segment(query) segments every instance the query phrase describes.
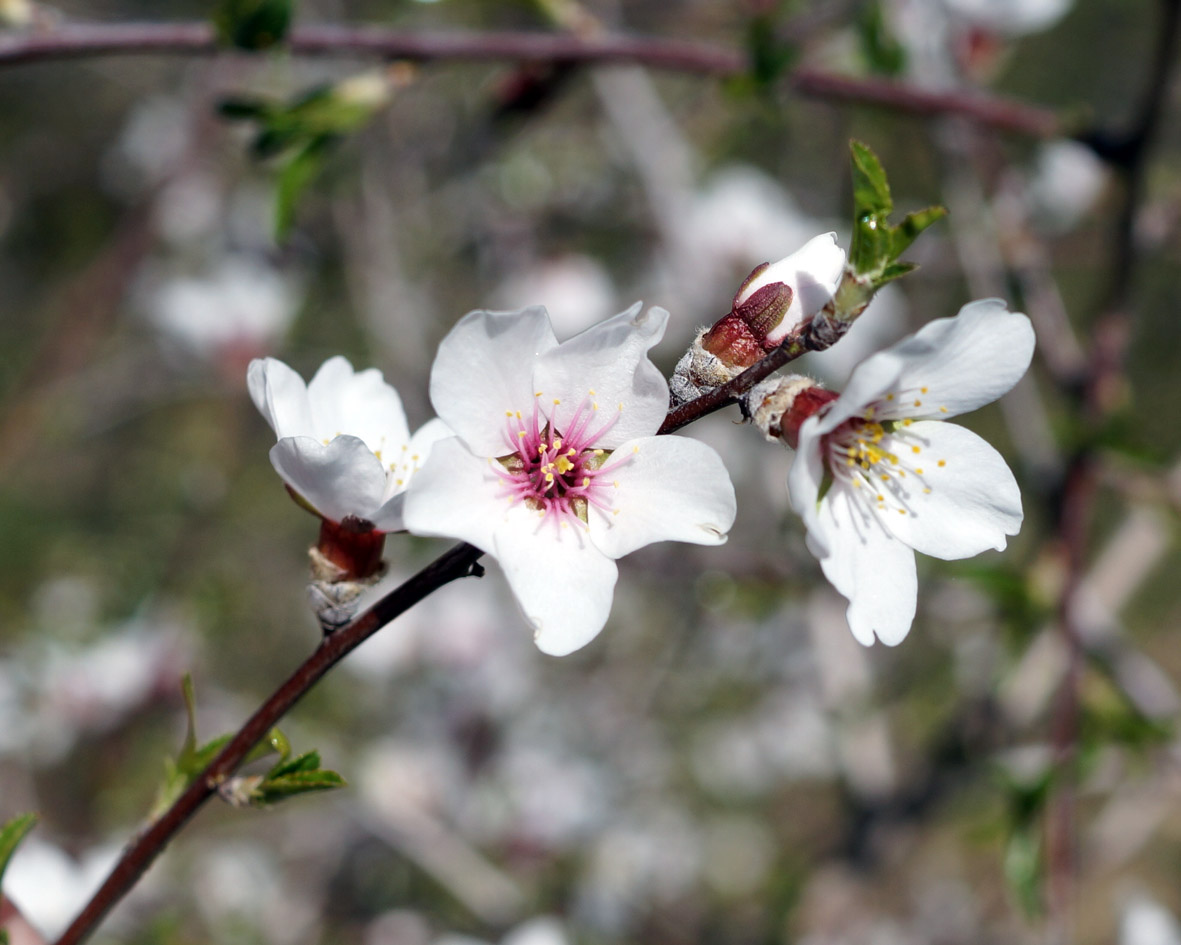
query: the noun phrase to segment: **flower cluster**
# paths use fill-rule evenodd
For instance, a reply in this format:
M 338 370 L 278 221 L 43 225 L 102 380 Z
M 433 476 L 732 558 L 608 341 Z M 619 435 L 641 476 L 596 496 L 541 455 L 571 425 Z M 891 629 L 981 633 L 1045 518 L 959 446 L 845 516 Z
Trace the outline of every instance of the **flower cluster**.
M 410 436 L 398 395 L 375 370 L 356 373 L 344 358 L 329 359 L 307 385 L 289 367 L 268 358 L 250 364 L 250 394 L 279 437 L 270 458 L 294 497 L 323 520 L 318 553 L 340 569 L 339 580 L 358 580 L 377 572 L 384 533 L 397 530 L 467 541 L 498 561 L 542 651 L 561 656 L 582 647 L 600 631 L 609 615 L 620 558 L 652 542 L 672 540 L 707 545 L 723 544 L 736 516 L 735 495 L 721 456 L 692 438 L 657 435 L 669 408 L 670 388 L 647 354 L 664 334 L 668 312 L 636 306 L 559 343 L 545 308 L 469 313 L 442 341 L 430 375 L 430 398 L 438 417 Z M 951 560 L 1003 547 L 1023 520 L 1018 485 L 1000 455 L 973 432 L 942 421 L 990 402 L 1015 385 L 1029 365 L 1035 339 L 1028 319 L 993 299 L 969 304 L 955 318 L 941 319 L 858 365 L 841 395 L 800 376 L 765 380 L 744 397 L 746 412 L 765 435 L 797 450 L 788 483 L 792 508 L 803 518 L 808 543 L 828 580 L 849 600 L 848 622 L 858 641 L 898 643 L 908 632 L 916 610 L 915 551 Z M 674 376 L 673 399 L 682 401 L 742 373 L 832 302 L 846 268 L 845 256 L 828 233 L 776 264 L 757 267 L 739 290 L 727 315 L 699 335 Z M 319 590 L 334 602 L 330 582 Z

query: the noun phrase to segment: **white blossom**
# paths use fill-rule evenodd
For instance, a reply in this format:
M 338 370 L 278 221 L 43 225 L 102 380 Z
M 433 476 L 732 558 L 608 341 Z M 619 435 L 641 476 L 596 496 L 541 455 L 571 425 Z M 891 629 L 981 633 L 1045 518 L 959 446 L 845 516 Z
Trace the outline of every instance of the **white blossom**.
M 639 304 L 559 345 L 544 307 L 510 313 L 472 312 L 442 342 L 431 373 L 430 396 L 438 415 L 458 436 L 437 443 L 406 494 L 405 521 L 412 533 L 469 541 L 498 560 L 543 652 L 565 655 L 590 642 L 607 620 L 617 576 L 615 560 L 654 541 L 669 540 L 722 544 L 736 514 L 733 488 L 719 456 L 705 444 L 679 437 L 655 436 L 668 408 L 668 385 L 646 353 L 663 335 L 668 312 L 654 308 L 642 314 Z
M 287 365 L 273 358 L 257 359 L 248 366 L 248 384 L 252 399 L 279 438 L 270 453 L 272 465 L 290 489 L 320 516 L 336 523 L 351 517 L 371 522 L 378 531 L 402 530 L 402 495 L 416 470 L 422 465 L 434 442 L 450 433 L 437 419 L 426 424 L 411 437 L 399 395 L 375 368 L 357 372 L 345 358 L 338 356 L 326 361 L 307 384 Z
M 822 406 L 799 427 L 798 453 L 789 476 L 790 502 L 806 523 L 808 548 L 819 558 L 826 577 L 849 601 L 847 619 L 856 639 L 869 646 L 876 636 L 889 645 L 900 642 L 909 630 L 916 608 L 917 581 L 913 550 L 948 560 L 972 556 L 990 548 L 1002 550 L 1023 521 L 1018 485 L 1001 455 L 976 434 L 943 420 L 987 404 L 1008 391 L 1022 377 L 1032 358 L 1034 334 L 1027 316 L 1010 312 L 999 299 L 967 304 L 955 318 L 934 320 L 914 335 L 867 359 L 855 369 L 843 394 Z

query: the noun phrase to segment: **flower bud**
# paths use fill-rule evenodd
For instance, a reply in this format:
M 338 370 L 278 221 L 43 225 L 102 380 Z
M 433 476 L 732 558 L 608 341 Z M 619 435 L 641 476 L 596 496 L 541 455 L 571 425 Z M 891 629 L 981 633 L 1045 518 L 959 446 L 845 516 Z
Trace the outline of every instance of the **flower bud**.
M 829 302 L 841 280 L 845 264 L 845 252 L 837 246 L 835 233 L 827 233 L 813 238 L 797 251 L 772 264 L 763 264 L 752 271 L 734 297 L 732 309 L 736 314 L 753 305 L 766 309 L 758 317 L 750 316 L 747 321 L 757 320 L 765 324 L 763 343 L 768 350 L 777 345 L 791 332 L 809 320 Z M 767 288 L 778 286 L 774 293 L 760 296 Z M 784 304 L 783 288 L 788 290 Z
M 800 427 L 806 419 L 839 396 L 836 392 L 825 389 L 808 377 L 797 375 L 767 379 L 750 390 L 744 398 L 747 415 L 770 442 L 782 441 L 793 449 L 797 447 Z
M 319 542 L 309 550 L 312 579 L 308 587 L 308 599 L 326 634 L 346 625 L 357 613 L 360 595 L 384 576 L 386 568 L 382 558 L 385 533 L 377 530 L 372 523 L 354 516 L 346 516 L 340 523 L 322 518 Z

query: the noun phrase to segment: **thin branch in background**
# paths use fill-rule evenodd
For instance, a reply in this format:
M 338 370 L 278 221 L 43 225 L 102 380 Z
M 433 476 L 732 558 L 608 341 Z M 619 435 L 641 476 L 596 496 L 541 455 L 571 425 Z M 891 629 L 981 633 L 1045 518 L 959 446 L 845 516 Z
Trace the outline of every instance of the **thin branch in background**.
M 1157 40 L 1147 75 L 1144 97 L 1130 128 L 1119 134 L 1092 134 L 1085 140 L 1122 175 L 1124 189 L 1113 246 L 1113 264 L 1108 298 L 1094 329 L 1086 378 L 1076 409 L 1080 428 L 1100 429 L 1116 405 L 1113 393 L 1121 385 L 1127 347 L 1134 325 L 1132 305 L 1136 259 L 1134 223 L 1144 197 L 1148 159 L 1160 124 L 1176 56 L 1181 15 L 1181 0 L 1160 0 L 1160 23 L 1156 33 Z M 1067 671 L 1054 705 L 1050 733 L 1055 763 L 1063 776 L 1050 800 L 1046 826 L 1046 857 L 1049 883 L 1051 938 L 1056 941 L 1069 941 L 1077 864 L 1074 824 L 1073 766 L 1077 757 L 1081 713 L 1079 691 L 1084 667 L 1082 642 L 1076 611 L 1077 598 L 1085 580 L 1086 555 L 1098 486 L 1099 454 L 1095 444 L 1085 444 L 1078 450 L 1066 469 L 1057 498 L 1058 539 L 1063 550 L 1067 576 L 1059 604 L 1058 627 L 1069 653 Z
M 350 27 L 318 24 L 295 28 L 288 37 L 287 48 L 297 56 L 370 57 L 416 61 L 496 61 L 581 64 L 631 63 L 657 69 L 718 77 L 739 76 L 747 71 L 746 57 L 739 51 L 715 45 L 650 37 L 605 34 L 586 37 L 544 32 L 491 32 L 485 33 L 410 31 L 368 26 Z M 1069 129 L 1054 111 L 1001 97 L 976 93 L 932 91 L 888 79 L 843 76 L 801 67 L 788 74 L 788 84 L 797 95 L 825 101 L 872 105 L 924 117 L 952 114 L 994 130 L 1037 138 L 1064 135 Z M 0 36 L 0 67 L 70 59 L 133 55 L 213 55 L 225 52 L 216 42 L 212 27 L 203 23 L 74 24 Z

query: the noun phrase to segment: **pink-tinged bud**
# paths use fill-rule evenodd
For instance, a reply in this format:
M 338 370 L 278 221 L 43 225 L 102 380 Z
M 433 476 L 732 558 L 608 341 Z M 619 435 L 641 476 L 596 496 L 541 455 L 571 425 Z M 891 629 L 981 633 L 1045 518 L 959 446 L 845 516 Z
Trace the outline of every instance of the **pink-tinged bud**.
M 325 559 L 341 571 L 335 582 L 351 582 L 364 581 L 381 572 L 385 533 L 376 530 L 371 522 L 347 515 L 340 523 L 322 519 L 319 539 L 316 548 Z
M 764 330 L 763 344 L 768 350 L 776 346 L 791 332 L 812 318 L 830 301 L 840 282 L 845 264 L 845 252 L 837 246 L 835 233 L 827 233 L 814 238 L 795 252 L 772 264 L 763 264 L 753 270 L 734 297 L 732 310 L 737 313 L 756 300 L 758 294 L 770 287 L 780 286 L 790 292 L 782 311 L 768 310 L 763 317 L 775 322 Z
M 702 338 L 701 342 L 704 349 L 715 356 L 726 366 L 744 369 L 754 364 L 764 356 L 763 341 L 739 315 L 732 313 L 720 319 Z
M 767 379 L 756 386 L 745 396 L 746 412 L 768 440 L 786 442 L 793 450 L 797 447 L 800 427 L 806 419 L 839 396 L 836 392 L 824 389 L 811 379 L 800 375 Z

